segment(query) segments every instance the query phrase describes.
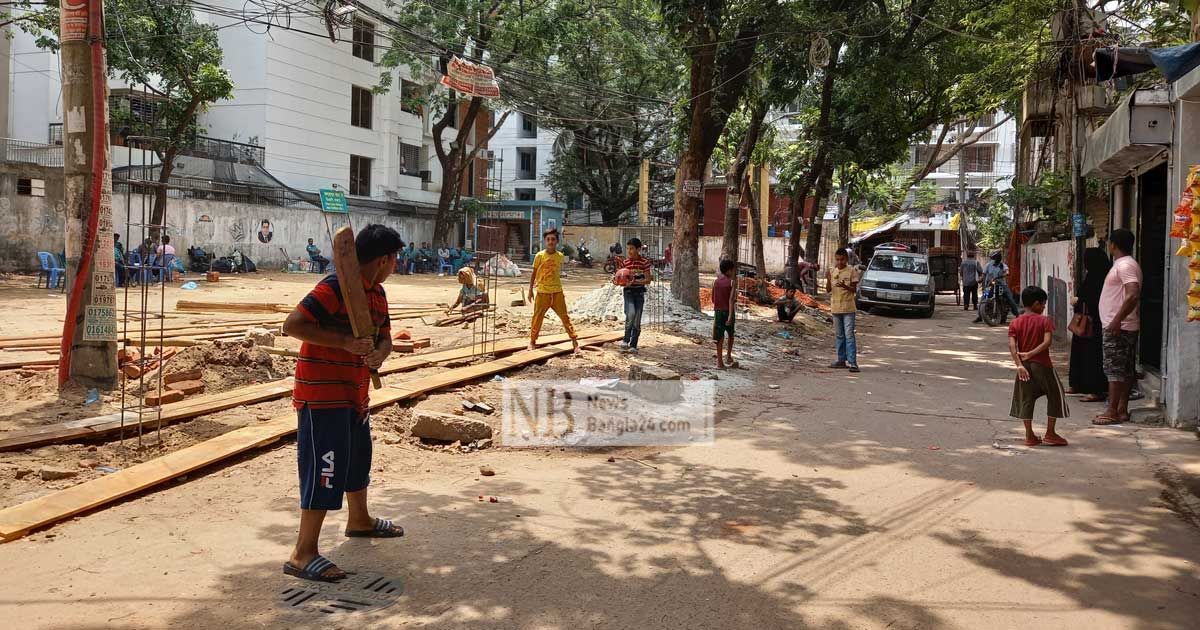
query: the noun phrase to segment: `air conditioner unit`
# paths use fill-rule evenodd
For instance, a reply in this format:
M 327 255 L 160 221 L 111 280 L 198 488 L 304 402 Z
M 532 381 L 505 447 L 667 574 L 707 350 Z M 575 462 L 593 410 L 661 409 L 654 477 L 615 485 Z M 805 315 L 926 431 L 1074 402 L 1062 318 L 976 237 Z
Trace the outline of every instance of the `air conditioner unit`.
M 495 155 L 494 151 L 489 149 L 490 150 L 483 150 L 480 152 L 481 158 L 489 160 L 495 159 Z

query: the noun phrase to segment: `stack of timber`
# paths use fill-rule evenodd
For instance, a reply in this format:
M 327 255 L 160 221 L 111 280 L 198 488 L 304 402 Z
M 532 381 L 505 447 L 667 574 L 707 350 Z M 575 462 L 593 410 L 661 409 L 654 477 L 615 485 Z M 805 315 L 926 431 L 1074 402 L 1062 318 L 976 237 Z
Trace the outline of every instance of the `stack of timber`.
M 255 448 L 271 444 L 294 433 L 296 426 L 294 414 L 285 414 L 264 423 L 238 429 L 173 453 L 131 467 L 0 511 L 0 537 L 6 542 L 20 538 L 33 530 L 109 504 L 122 498 Z M 375 409 L 451 386 L 490 376 L 571 352 L 571 343 L 559 343 L 532 350 L 526 350 L 486 363 L 441 371 L 431 375 L 392 385 L 373 396 L 371 407 Z M 621 339 L 622 333 L 614 331 L 580 339 L 580 345 L 596 345 Z

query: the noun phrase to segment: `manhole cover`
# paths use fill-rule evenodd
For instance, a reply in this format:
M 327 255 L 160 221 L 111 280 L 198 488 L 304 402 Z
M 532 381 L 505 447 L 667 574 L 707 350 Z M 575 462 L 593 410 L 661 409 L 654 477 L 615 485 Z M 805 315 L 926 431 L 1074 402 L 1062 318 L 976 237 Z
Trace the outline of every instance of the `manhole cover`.
M 403 592 L 402 584 L 399 579 L 368 573 L 357 573 L 337 583 L 325 583 L 305 581 L 293 583 L 279 593 L 278 602 L 281 607 L 287 609 L 315 613 L 332 614 L 370 611 L 385 608 L 395 603 Z

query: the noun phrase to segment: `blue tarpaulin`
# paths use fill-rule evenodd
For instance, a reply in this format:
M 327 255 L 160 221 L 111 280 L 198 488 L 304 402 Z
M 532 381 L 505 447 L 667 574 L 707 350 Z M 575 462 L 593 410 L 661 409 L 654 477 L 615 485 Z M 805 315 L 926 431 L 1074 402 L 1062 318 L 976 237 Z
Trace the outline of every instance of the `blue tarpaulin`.
M 1200 43 L 1191 43 L 1183 45 L 1161 48 L 1127 47 L 1099 48 L 1095 51 L 1094 58 L 1098 81 L 1105 81 L 1120 77 L 1138 74 L 1157 68 L 1161 70 L 1168 82 L 1174 82 L 1200 65 Z

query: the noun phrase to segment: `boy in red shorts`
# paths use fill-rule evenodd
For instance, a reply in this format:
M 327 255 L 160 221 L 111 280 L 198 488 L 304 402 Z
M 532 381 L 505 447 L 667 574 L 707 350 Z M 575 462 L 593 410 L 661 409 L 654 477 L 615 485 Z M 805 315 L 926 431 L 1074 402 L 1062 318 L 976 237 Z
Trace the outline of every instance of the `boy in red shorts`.
M 1036 286 L 1029 286 L 1022 291 L 1021 300 L 1027 311 L 1015 319 L 1009 326 L 1009 350 L 1017 369 L 1010 415 L 1023 420 L 1026 436 L 1024 442 L 1026 446 L 1046 445 L 1051 446 L 1067 446 L 1068 442 L 1054 431 L 1057 418 L 1070 417 L 1062 385 L 1055 370 L 1049 353 L 1054 327 L 1052 320 L 1043 314 L 1048 297 L 1044 290 Z M 1047 430 L 1041 439 L 1033 432 L 1032 421 L 1037 400 L 1043 396 L 1047 398 Z
M 293 401 L 299 417 L 297 442 L 301 515 L 298 539 L 289 561 L 283 565 L 284 573 L 309 580 L 331 582 L 345 578 L 347 574 L 318 552 L 318 539 L 327 510 L 341 510 L 343 493 L 350 507 L 345 536 L 391 538 L 403 536 L 403 529 L 388 520 L 371 517 L 366 506 L 372 451 L 369 421 L 369 370 L 380 367 L 392 349 L 387 299 L 382 284 L 393 269 L 396 254 L 404 245 L 398 233 L 389 227 L 372 223 L 361 230 L 354 242 L 373 322 L 378 331 L 373 338 L 354 338 L 336 274 L 323 278 L 290 314 L 283 325 L 284 333 L 303 342 L 296 366 Z

